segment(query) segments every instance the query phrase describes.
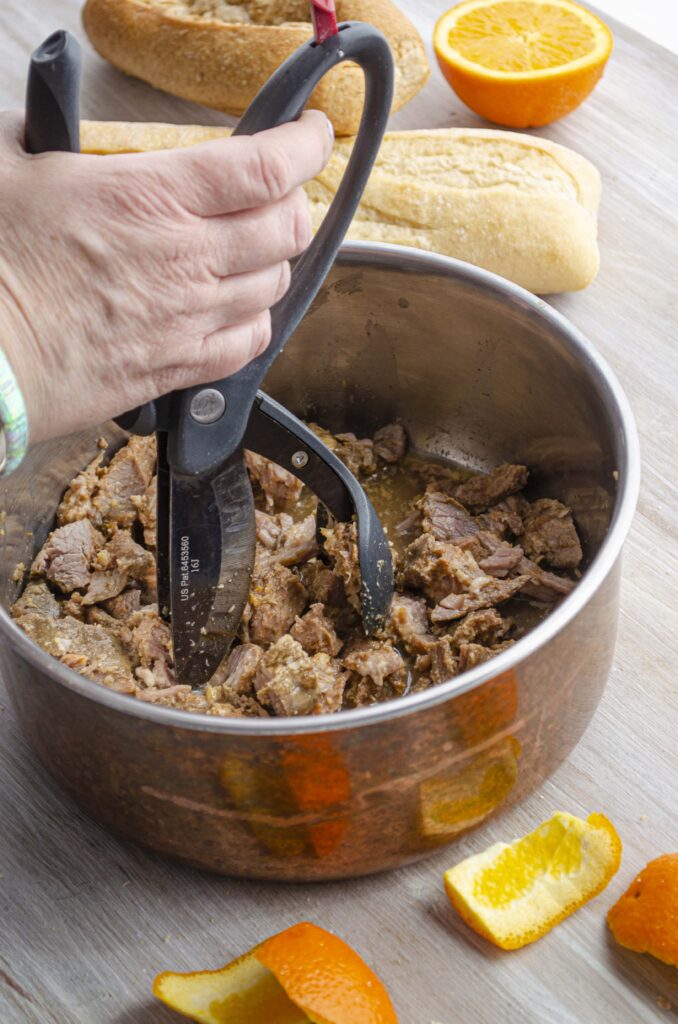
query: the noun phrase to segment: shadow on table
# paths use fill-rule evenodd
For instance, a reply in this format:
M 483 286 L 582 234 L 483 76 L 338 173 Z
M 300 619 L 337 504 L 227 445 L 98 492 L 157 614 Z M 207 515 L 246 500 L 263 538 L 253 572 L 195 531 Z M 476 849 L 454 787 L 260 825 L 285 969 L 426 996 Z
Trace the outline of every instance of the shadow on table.
M 448 937 L 454 933 L 467 947 L 472 947 L 485 961 L 492 962 L 502 959 L 508 955 L 514 958 L 519 951 L 507 952 L 494 945 L 476 933 L 460 916 L 453 908 L 446 896 L 440 892 L 427 903 L 426 909 L 427 915 Z
M 117 120 L 170 121 L 174 123 L 217 125 L 233 124 L 235 119 L 223 114 L 161 92 L 140 80 L 130 78 L 104 61 L 87 57 L 83 68 L 82 117 L 97 120 Z M 138 118 L 138 110 L 143 110 L 143 117 Z
M 156 1001 L 149 1001 L 132 1008 L 124 1009 L 120 1015 L 112 1019 L 110 1024 L 177 1024 L 177 1014 Z
M 607 966 L 628 986 L 632 987 L 638 996 L 646 1000 L 655 1009 L 663 1010 L 667 1014 L 678 1017 L 678 974 L 675 967 L 670 966 L 647 954 L 639 954 L 620 946 L 607 929 L 605 954 Z

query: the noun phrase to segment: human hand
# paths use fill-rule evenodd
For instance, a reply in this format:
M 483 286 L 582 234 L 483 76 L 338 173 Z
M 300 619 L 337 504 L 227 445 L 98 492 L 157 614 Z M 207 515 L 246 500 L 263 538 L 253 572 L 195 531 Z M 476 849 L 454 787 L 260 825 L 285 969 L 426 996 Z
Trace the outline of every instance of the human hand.
M 27 407 L 31 442 L 71 432 L 120 414 L 169 391 L 229 376 L 263 351 L 271 338 L 269 308 L 287 291 L 290 275 L 288 260 L 308 246 L 312 230 L 302 184 L 323 169 L 332 149 L 332 131 L 324 114 L 311 110 L 296 122 L 249 137 L 228 138 L 184 149 L 103 157 L 62 153 L 29 155 L 23 150 L 23 120 L 15 113 L 0 114 L 0 343 L 18 379 Z

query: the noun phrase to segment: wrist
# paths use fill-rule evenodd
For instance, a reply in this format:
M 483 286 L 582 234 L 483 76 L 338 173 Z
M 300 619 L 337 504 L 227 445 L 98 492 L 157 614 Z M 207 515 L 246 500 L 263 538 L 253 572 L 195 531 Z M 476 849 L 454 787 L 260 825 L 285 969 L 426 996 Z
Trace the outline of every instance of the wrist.
M 42 439 L 40 432 L 40 410 L 42 399 L 39 394 L 39 381 L 40 375 L 39 360 L 36 355 L 35 346 L 24 315 L 15 302 L 7 296 L 3 282 L 0 280 L 0 362 L 3 355 L 7 365 L 2 367 L 4 378 L 12 377 L 19 392 L 23 399 L 31 441 Z
M 16 377 L 5 353 L 0 350 L 0 476 L 10 474 L 21 464 L 28 448 L 28 421 L 24 399 Z
M 27 450 L 29 439 L 29 414 L 27 406 L 27 390 L 30 386 L 27 363 L 25 358 L 27 346 L 22 342 L 21 332 L 13 318 L 8 312 L 5 300 L 0 301 L 0 476 L 9 474 L 20 464 Z

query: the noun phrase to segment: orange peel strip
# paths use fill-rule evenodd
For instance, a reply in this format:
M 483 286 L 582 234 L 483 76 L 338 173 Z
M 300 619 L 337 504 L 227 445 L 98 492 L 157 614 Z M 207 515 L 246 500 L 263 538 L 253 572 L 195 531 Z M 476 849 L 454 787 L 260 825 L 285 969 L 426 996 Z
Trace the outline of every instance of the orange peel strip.
M 534 831 L 511 844 L 499 843 L 457 865 L 444 874 L 445 887 L 450 901 L 470 927 L 496 945 L 505 949 L 516 949 L 536 940 L 603 890 L 620 866 L 621 842 L 612 824 L 602 814 L 592 814 L 585 821 L 564 812 L 558 812 Z
M 633 881 L 627 890 L 608 913 L 607 919 L 609 927 L 615 939 L 620 945 L 640 953 L 648 953 L 667 964 L 678 967 L 678 853 L 662 855 L 648 863 Z
M 302 922 L 266 940 L 243 956 L 218 970 L 186 973 L 164 972 L 156 977 L 153 987 L 154 995 L 168 1006 L 199 1024 L 316 1024 L 397 1024 L 397 1016 L 386 990 L 378 978 L 351 947 L 335 936 L 312 923 Z

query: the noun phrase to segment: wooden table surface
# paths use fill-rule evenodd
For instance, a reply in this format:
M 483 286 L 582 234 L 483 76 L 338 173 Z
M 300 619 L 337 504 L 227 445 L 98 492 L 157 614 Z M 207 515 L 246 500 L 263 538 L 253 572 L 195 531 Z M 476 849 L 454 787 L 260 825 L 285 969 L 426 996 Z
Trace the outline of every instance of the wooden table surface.
M 621 26 L 613 26 L 617 40 L 613 60 L 592 99 L 566 120 L 543 133 L 578 150 L 600 167 L 604 184 L 600 226 L 602 269 L 591 288 L 553 301 L 599 346 L 625 386 L 639 423 L 644 467 L 640 507 L 627 545 L 618 649 L 607 691 L 590 728 L 566 764 L 525 804 L 423 863 L 387 875 L 346 883 L 303 885 L 256 884 L 205 875 L 148 854 L 114 838 L 83 815 L 57 788 L 24 745 L 6 698 L 0 716 L 0 1021 L 4 1024 L 165 1024 L 177 1018 L 150 998 L 151 979 L 158 970 L 216 967 L 271 933 L 306 918 L 343 935 L 376 968 L 393 996 L 402 1024 L 537 1024 L 640 1024 L 678 1017 L 678 970 L 621 949 L 608 938 L 604 915 L 647 859 L 678 849 L 677 512 L 675 439 L 678 386 L 678 328 L 676 274 L 678 263 L 678 58 Z M 581 814 L 600 809 L 616 823 L 624 844 L 623 866 L 604 894 L 535 945 L 506 955 L 471 934 L 452 911 L 442 891 L 441 874 L 448 865 L 495 842 L 525 833 L 558 808 Z M 83 117 L 223 124 L 223 117 L 166 96 L 105 66 L 85 45 Z M 77 0 L 5 0 L 0 9 L 0 108 L 22 106 L 28 52 L 50 31 L 61 26 L 80 34 Z M 480 123 L 455 99 L 436 69 L 424 91 L 393 120 L 397 127 L 431 127 Z M 401 0 L 426 39 L 448 0 Z

